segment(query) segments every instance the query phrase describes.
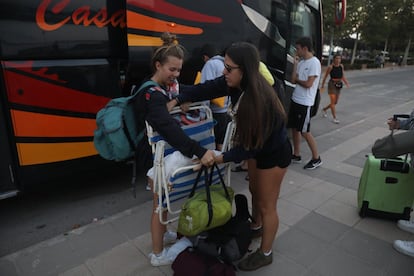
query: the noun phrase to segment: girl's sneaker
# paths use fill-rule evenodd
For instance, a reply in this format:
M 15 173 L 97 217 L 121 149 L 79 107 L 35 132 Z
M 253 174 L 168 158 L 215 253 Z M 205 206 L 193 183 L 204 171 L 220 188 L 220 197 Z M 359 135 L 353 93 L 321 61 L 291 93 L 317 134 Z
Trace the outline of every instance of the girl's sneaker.
M 150 253 L 149 258 L 150 256 L 150 261 L 152 266 L 161 266 L 168 265 L 172 264 L 173 260 L 172 259 L 168 257 L 168 249 L 164 248 L 162 252 L 159 254 Z
M 397 224 L 398 227 L 403 230 L 414 234 L 414 223 L 413 221 L 405 220 L 399 220 Z
M 339 124 L 341 122 L 336 118 L 334 118 L 332 122 L 336 124 Z
M 327 118 L 328 116 L 327 111 L 326 111 L 322 109 L 322 117 Z
M 293 154 L 292 155 L 292 162 L 295 163 L 301 163 L 302 161 L 301 156 L 297 156 Z
M 399 252 L 409 256 L 414 257 L 414 241 L 407 241 L 399 240 L 395 240 L 393 244 L 393 247 Z
M 177 240 L 177 233 L 175 232 L 170 231 L 166 231 L 164 234 L 163 239 L 164 244 L 171 244 L 176 242 Z

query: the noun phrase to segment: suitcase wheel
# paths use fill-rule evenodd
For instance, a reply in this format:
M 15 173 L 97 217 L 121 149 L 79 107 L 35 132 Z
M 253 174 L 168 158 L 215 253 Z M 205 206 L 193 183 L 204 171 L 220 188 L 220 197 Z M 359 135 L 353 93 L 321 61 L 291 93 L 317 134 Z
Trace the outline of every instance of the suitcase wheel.
M 410 207 L 406 207 L 405 209 L 404 207 L 404 211 L 402 217 L 403 220 L 410 220 L 410 214 L 412 210 Z
M 362 218 L 367 216 L 368 210 L 368 203 L 369 205 L 368 201 L 363 201 L 362 204 L 359 214 Z

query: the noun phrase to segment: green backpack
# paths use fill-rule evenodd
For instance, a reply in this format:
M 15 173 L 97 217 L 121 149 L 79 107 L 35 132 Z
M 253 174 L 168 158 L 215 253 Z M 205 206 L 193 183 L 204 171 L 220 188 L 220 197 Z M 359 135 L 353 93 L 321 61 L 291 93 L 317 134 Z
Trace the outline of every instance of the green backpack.
M 145 127 L 144 124 L 137 124 L 137 120 L 144 118 L 137 113 L 134 107 L 136 100 L 139 100 L 139 94 L 150 87 L 157 86 L 159 85 L 153 81 L 147 81 L 140 86 L 139 89 L 135 90 L 131 96 L 115 98 L 109 101 L 106 106 L 97 113 L 96 120 L 97 128 L 94 132 L 94 145 L 101 157 L 108 160 L 123 161 L 133 157 L 138 144 L 144 136 Z M 138 125 L 142 125 L 142 128 L 139 129 Z

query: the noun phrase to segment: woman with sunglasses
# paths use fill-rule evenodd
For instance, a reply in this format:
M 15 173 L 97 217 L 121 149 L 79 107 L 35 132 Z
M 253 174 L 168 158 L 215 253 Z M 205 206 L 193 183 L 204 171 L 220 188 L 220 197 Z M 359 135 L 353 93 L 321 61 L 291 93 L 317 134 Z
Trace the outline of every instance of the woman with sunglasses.
M 276 207 L 281 185 L 292 156 L 291 145 L 287 136 L 285 111 L 274 90 L 259 72 L 259 64 L 260 60 L 258 50 L 254 45 L 244 42 L 238 42 L 228 47 L 225 54 L 223 76 L 199 85 L 181 87 L 180 95 L 169 103 L 172 107 L 177 104 L 210 99 L 226 95 L 230 96 L 232 105 L 231 111 L 237 127 L 233 140 L 235 146 L 230 150 L 216 157 L 215 161 L 219 163 L 228 162 L 238 162 L 249 159 L 248 166 L 250 178 L 249 186 L 252 196 L 252 210 L 254 222 L 250 225 L 262 234 L 261 247 L 238 264 L 240 270 L 255 270 L 272 262 L 272 246 L 279 224 L 279 220 Z

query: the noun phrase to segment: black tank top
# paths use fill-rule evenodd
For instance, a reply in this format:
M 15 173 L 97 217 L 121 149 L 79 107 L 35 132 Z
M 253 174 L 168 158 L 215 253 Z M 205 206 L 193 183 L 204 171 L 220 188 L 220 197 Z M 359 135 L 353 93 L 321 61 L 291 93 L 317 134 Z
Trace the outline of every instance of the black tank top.
M 333 79 L 341 79 L 343 77 L 342 66 L 332 66 L 332 69 L 330 73 L 330 77 Z

